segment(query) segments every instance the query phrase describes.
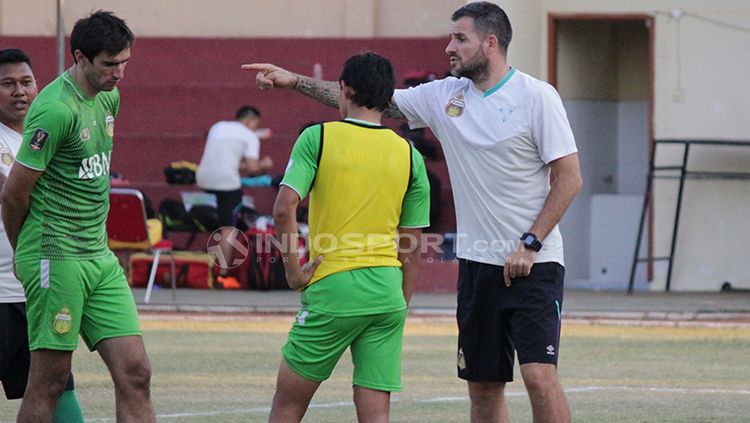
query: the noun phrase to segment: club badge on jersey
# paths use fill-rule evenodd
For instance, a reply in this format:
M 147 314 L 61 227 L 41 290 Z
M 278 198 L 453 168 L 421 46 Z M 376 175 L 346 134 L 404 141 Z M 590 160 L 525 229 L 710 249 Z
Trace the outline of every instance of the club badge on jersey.
M 106 132 L 109 137 L 113 137 L 114 135 L 114 121 L 115 121 L 114 117 L 110 114 L 109 113 L 106 117 L 105 121 L 106 125 Z
M 452 118 L 461 116 L 465 107 L 465 103 L 463 94 L 458 94 L 450 99 L 445 109 L 446 115 Z
M 13 166 L 12 165 L 14 161 L 14 157 L 12 152 L 9 148 L 2 144 L 0 144 L 0 162 L 1 164 L 8 167 Z
M 89 128 L 83 128 L 81 131 L 80 136 L 80 140 L 83 141 L 87 141 L 91 139 L 91 134 Z

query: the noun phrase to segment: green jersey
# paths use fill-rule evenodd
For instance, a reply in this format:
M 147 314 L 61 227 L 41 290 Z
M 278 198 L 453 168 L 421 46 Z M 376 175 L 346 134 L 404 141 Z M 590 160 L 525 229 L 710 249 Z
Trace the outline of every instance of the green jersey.
M 42 90 L 31 106 L 25 121 L 23 142 L 15 161 L 28 168 L 43 172 L 31 193 L 29 211 L 20 233 L 16 253 L 16 261 L 47 259 L 96 259 L 108 253 L 106 229 L 106 221 L 109 209 L 109 166 L 113 144 L 114 122 L 119 110 L 119 92 L 115 89 L 109 92 L 100 92 L 93 98 L 87 97 L 69 73 L 65 72 Z

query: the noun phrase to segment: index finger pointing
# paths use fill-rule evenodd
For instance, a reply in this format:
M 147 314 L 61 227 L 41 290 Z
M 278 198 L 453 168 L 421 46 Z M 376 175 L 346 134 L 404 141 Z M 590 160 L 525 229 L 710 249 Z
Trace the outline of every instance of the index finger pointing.
M 254 63 L 250 64 L 245 64 L 241 65 L 241 69 L 245 70 L 267 72 L 272 70 L 276 67 L 274 65 L 266 63 Z

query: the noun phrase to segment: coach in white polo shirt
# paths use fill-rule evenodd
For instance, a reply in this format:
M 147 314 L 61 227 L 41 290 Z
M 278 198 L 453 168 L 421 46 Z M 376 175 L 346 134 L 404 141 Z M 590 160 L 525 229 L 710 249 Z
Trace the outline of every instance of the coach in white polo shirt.
M 521 371 L 531 402 L 534 422 L 570 423 L 570 410 L 557 376 L 564 269 L 562 239 L 557 225 L 582 185 L 575 141 L 561 99 L 553 87 L 509 66 L 506 56 L 512 33 L 511 25 L 504 11 L 492 2 L 472 2 L 458 9 L 452 16 L 451 40 L 446 48 L 453 76 L 405 90 L 396 90 L 388 117 L 407 119 L 412 128 L 429 127 L 441 142 L 447 162 L 453 191 L 457 218 L 459 270 L 457 319 L 459 328 L 457 359 L 458 376 L 468 381 L 472 422 L 509 422 L 504 395 L 505 384 L 513 379 L 514 352 L 518 355 Z M 313 79 L 269 64 L 256 63 L 242 66 L 247 70 L 257 71 L 256 84 L 262 89 L 289 88 L 335 108 L 340 91 L 338 83 Z
M 510 22 L 502 10 L 491 2 L 469 3 L 452 14 L 451 40 L 446 48 L 454 77 L 395 92 L 394 102 L 413 127 L 429 127 L 441 141 L 450 173 L 457 217 L 459 270 L 458 311 L 459 339 L 457 361 L 459 377 L 469 381 L 472 421 L 501 421 L 508 416 L 503 398 L 504 384 L 513 380 L 513 352 L 515 348 L 532 405 L 534 421 L 569 422 L 570 412 L 556 373 L 558 354 L 564 271 L 562 238 L 557 224 L 580 188 L 581 180 L 575 140 L 559 95 L 553 87 L 509 66 L 505 57 L 512 34 Z
M 472 421 L 496 421 L 507 412 L 502 399 L 504 383 L 513 379 L 513 349 L 517 352 L 522 373 L 531 401 L 535 421 L 567 422 L 570 418 L 569 408 L 556 376 L 564 273 L 563 244 L 557 224 L 580 188 L 581 182 L 576 145 L 561 99 L 553 87 L 509 66 L 505 57 L 512 33 L 510 22 L 502 9 L 490 2 L 469 3 L 453 14 L 451 40 L 446 49 L 454 77 L 395 92 L 394 102 L 413 128 L 428 126 L 441 141 L 451 177 L 457 218 L 459 270 L 458 314 L 459 340 L 457 361 L 459 377 L 468 380 L 472 406 Z
M 220 225 L 227 228 L 222 229 L 221 251 L 227 263 L 232 263 L 233 248 L 231 242 L 227 242 L 234 226 L 234 210 L 242 202 L 240 171 L 255 175 L 272 169 L 273 163 L 269 156 L 260 159 L 260 141 L 255 132 L 260 124 L 260 112 L 254 107 L 245 105 L 239 108 L 233 121 L 220 121 L 213 125 L 209 130 L 202 158 L 196 172 L 196 184 L 205 191 L 216 195 L 219 220 Z M 228 269 L 222 268 L 220 276 L 225 276 Z

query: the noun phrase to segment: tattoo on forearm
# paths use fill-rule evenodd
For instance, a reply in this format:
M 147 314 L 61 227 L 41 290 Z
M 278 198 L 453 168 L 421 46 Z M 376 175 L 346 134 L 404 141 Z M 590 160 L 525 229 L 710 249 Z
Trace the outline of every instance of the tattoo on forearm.
M 338 83 L 331 81 L 323 81 L 304 76 L 300 76 L 294 88 L 294 90 L 319 102 L 330 107 L 337 108 L 339 99 L 340 89 Z
M 323 104 L 333 108 L 338 108 L 340 92 L 340 87 L 337 82 L 314 79 L 306 76 L 299 75 L 296 85 L 294 86 L 294 90 Z M 388 107 L 385 111 L 384 116 L 389 118 L 406 120 L 405 116 L 400 110 L 396 104 L 391 101 Z

